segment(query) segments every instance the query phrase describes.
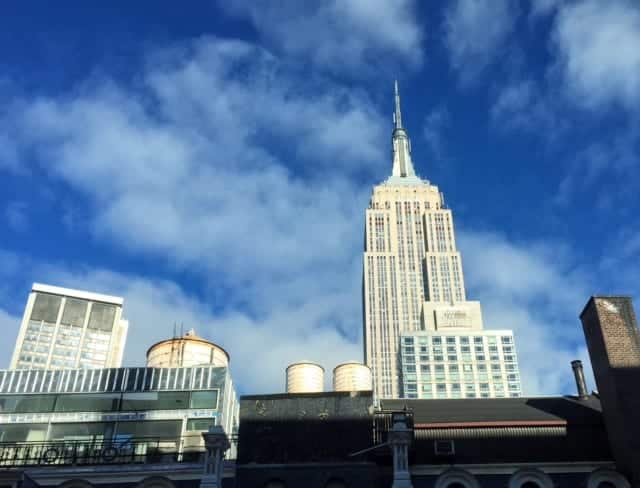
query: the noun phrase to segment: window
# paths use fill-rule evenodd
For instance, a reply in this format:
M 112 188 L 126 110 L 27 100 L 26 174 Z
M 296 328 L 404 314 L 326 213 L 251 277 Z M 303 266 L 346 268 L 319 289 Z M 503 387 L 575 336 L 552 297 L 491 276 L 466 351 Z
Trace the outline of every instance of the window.
M 460 343 L 464 345 L 468 345 L 469 343 L 469 338 L 467 337 L 461 337 L 460 339 Z
M 415 373 L 416 371 L 416 366 L 414 365 L 407 365 L 406 367 L 406 371 L 410 373 Z
M 65 306 L 61 320 L 61 324 L 66 325 L 70 325 L 80 327 L 84 325 L 84 323 L 88 302 L 84 300 L 72 298 L 66 298 Z
M 430 366 L 428 365 L 421 365 L 420 367 L 421 373 L 423 373 L 430 374 L 431 370 Z
M 102 394 L 70 394 L 58 395 L 55 407 L 56 412 L 101 412 L 117 411 L 119 404 L 120 394 L 114 393 L 106 393 Z
M 217 409 L 218 397 L 218 390 L 211 390 L 207 391 L 202 391 L 192 392 L 190 402 L 190 408 Z
M 446 339 L 446 343 L 455 345 L 456 341 L 456 338 L 454 337 L 447 337 Z
M 434 345 L 438 345 L 442 344 L 442 340 L 441 337 L 436 336 L 432 338 L 432 344 Z
M 188 400 L 188 392 L 168 391 L 163 391 L 159 392 L 151 392 L 129 393 L 123 394 L 122 403 L 122 411 L 157 410 L 170 410 L 187 408 Z
M 483 344 L 483 338 L 481 337 L 474 337 L 474 344 Z
M 8 395 L 4 396 L 0 396 L 0 413 L 25 413 L 48 412 L 54 411 L 53 410 L 55 395 Z
M 429 360 L 429 356 L 427 355 L 420 355 L 419 359 L 420 359 L 421 362 L 428 362 Z
M 51 427 L 49 437 L 52 440 L 100 440 L 106 438 L 111 438 L 113 434 L 113 423 L 104 423 L 100 422 L 86 423 L 76 422 L 78 423 L 66 423 L 52 424 Z
M 414 339 L 411 337 L 407 337 L 403 338 L 403 344 L 408 345 L 413 345 L 414 343 Z
M 61 303 L 62 297 L 44 293 L 37 293 L 33 307 L 31 316 L 31 320 L 38 321 L 43 321 L 51 323 L 55 323 L 57 320 L 58 313 Z
M 102 303 L 94 302 L 92 305 L 89 319 L 88 328 L 91 329 L 103 331 L 111 331 L 113 327 L 116 310 L 116 306 Z
M 0 442 L 29 442 L 46 441 L 47 424 L 14 423 L 10 424 L 3 424 L 0 430 Z
M 146 421 L 122 421 L 118 422 L 117 435 L 127 435 L 135 438 L 146 437 L 150 437 L 156 439 L 170 439 L 174 440 L 180 437 L 182 420 L 162 420 L 152 421 L 148 420 Z

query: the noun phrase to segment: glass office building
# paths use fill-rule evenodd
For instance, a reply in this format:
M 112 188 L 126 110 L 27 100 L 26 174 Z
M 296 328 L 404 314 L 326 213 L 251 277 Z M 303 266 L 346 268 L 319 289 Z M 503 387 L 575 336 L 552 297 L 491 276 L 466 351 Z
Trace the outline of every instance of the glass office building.
M 228 368 L 201 366 L 181 368 L 127 368 L 48 370 L 0 370 L 0 443 L 45 442 L 102 442 L 115 439 L 122 443 L 129 439 L 151 438 L 155 441 L 162 441 L 165 448 L 181 449 L 202 444 L 201 433 L 213 425 L 221 425 L 230 436 L 236 432 L 238 419 L 238 403 Z
M 518 397 L 522 395 L 521 384 L 514 340 L 512 332 L 507 330 L 478 330 L 465 332 L 435 332 L 425 331 L 405 333 L 401 337 L 401 362 L 404 394 L 406 398 L 485 398 Z
M 128 326 L 128 322 L 122 318 L 123 298 L 88 292 L 34 283 L 26 305 L 10 368 L 15 369 L 48 369 L 121 367 Z

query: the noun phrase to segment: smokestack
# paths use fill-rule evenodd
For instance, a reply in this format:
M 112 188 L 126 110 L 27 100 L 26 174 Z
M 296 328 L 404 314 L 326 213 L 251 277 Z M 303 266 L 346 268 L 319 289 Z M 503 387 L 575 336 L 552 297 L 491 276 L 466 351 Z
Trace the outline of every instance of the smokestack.
M 579 398 L 584 399 L 588 398 L 588 393 L 584 374 L 583 367 L 581 360 L 575 360 L 571 362 L 571 364 L 573 370 Z

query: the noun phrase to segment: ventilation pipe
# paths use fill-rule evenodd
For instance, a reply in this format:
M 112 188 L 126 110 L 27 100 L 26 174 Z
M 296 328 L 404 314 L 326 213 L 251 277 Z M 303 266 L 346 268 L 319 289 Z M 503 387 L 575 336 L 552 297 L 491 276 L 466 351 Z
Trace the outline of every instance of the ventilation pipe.
M 573 371 L 578 392 L 578 397 L 581 399 L 585 399 L 589 397 L 587 389 L 586 382 L 583 369 L 582 360 L 573 360 L 571 364 Z

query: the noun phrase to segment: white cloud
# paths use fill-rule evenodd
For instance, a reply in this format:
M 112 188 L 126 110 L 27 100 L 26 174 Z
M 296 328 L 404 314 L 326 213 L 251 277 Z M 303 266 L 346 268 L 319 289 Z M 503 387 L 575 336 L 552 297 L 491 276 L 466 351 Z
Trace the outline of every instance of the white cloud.
M 445 15 L 445 44 L 448 50 L 451 64 L 458 74 L 462 83 L 469 83 L 479 76 L 492 62 L 504 52 L 505 42 L 513 30 L 518 12 L 517 4 L 511 0 L 457 0 L 451 3 Z
M 579 193 L 597 188 L 592 197 L 594 210 L 601 209 L 609 209 L 613 206 L 617 206 L 619 210 L 624 208 L 631 202 L 635 202 L 636 196 L 634 187 L 625 183 L 637 177 L 637 172 L 640 167 L 640 128 L 637 124 L 622 130 L 605 140 L 590 143 L 569 160 L 566 166 L 566 173 L 559 185 L 555 200 L 558 204 L 567 204 Z
M 584 339 L 578 316 L 592 291 L 590 276 L 578 269 L 571 259 L 571 250 L 560 243 L 514 243 L 498 233 L 465 231 L 460 233 L 458 240 L 461 246 L 467 285 L 470 297 L 481 300 L 486 328 L 514 330 L 523 384 L 524 393 L 531 395 L 563 393 L 574 393 L 575 389 L 570 364 L 572 359 L 582 359 L 585 363 L 591 384 L 594 389 Z
M 249 18 L 255 28 L 267 42 L 279 51 L 313 63 L 317 66 L 332 72 L 348 72 L 361 76 L 381 67 L 381 56 L 385 56 L 385 64 L 399 66 L 406 64 L 420 66 L 423 56 L 422 42 L 423 34 L 413 0 L 335 0 L 319 3 L 293 1 L 279 2 L 254 2 L 250 1 L 220 2 L 221 6 L 232 14 Z
M 537 83 L 529 79 L 519 79 L 507 83 L 501 87 L 497 97 L 490 110 L 491 122 L 498 129 L 508 131 L 522 131 L 534 133 L 544 133 L 547 143 L 556 141 L 567 130 L 567 121 L 560 116 L 558 109 L 561 102 L 550 93 L 544 93 Z
M 241 281 L 260 279 L 265 271 L 281 277 L 299 273 L 327 261 L 343 264 L 352 258 L 367 193 L 354 185 L 351 174 L 372 174 L 384 161 L 382 118 L 364 96 L 352 93 L 337 85 L 313 86 L 313 93 L 282 72 L 275 59 L 249 45 L 204 39 L 185 52 L 166 54 L 146 71 L 140 93 L 105 81 L 72 97 L 38 100 L 24 104 L 17 120 L 6 123 L 14 126 L 23 148 L 34 148 L 48 169 L 85 194 L 94 206 L 96 235 L 129 249 L 168 255 L 182 265 L 226 272 Z M 243 69 L 246 76 L 234 76 Z
M 92 81 L 63 96 L 23 100 L 2 127 L 11 132 L 18 154 L 35 154 L 45 170 L 82 198 L 94 239 L 115 246 L 117 250 L 162 259 L 170 269 L 179 269 L 203 285 L 195 299 L 177 284 L 108 271 L 64 272 L 64 263 L 33 278 L 125 295 L 131 326 L 127 361 L 139 361 L 150 342 L 168 335 L 173 321 L 189 323 L 230 350 L 235 359 L 234 373 L 246 390 L 279 391 L 285 363 L 305 358 L 317 359 L 328 367 L 342 360 L 362 359 L 359 285 L 362 220 L 369 190 L 356 182 L 377 172 L 385 161 L 383 119 L 366 96 L 333 83 L 296 79 L 270 54 L 244 43 L 204 39 L 153 55 L 133 88 L 107 80 Z
M 636 109 L 640 101 L 640 23 L 640 6 L 635 2 L 624 0 L 584 0 L 579 2 L 567 3 L 558 12 L 554 28 L 553 41 L 559 57 L 558 64 L 568 91 L 578 105 L 590 108 L 597 108 L 609 103 L 615 103 L 630 109 Z

